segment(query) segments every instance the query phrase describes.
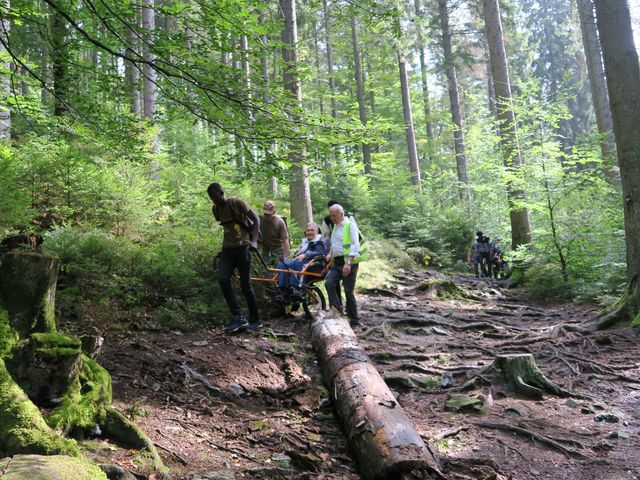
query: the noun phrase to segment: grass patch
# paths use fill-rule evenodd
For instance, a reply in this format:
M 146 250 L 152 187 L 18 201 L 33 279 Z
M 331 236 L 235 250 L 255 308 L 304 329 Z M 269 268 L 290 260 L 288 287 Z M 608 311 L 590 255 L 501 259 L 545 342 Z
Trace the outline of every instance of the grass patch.
M 358 273 L 357 286 L 360 289 L 377 288 L 389 288 L 393 283 L 394 279 L 393 275 L 398 272 L 398 269 L 412 269 L 417 267 L 417 264 L 407 252 L 406 247 L 397 240 L 391 239 L 381 239 L 379 240 L 368 240 L 368 249 L 369 255 L 368 259 L 360 264 Z

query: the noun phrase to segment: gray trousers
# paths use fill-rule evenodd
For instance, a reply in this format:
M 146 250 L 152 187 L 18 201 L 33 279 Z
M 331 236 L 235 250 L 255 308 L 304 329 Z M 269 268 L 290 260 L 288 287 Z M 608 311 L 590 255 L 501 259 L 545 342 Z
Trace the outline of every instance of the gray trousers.
M 343 264 L 333 263 L 325 278 L 325 288 L 327 292 L 330 307 L 335 307 L 342 310 L 342 305 L 341 300 L 337 292 L 337 287 L 341 280 L 345 292 L 346 302 L 346 313 L 349 319 L 353 321 L 358 321 L 358 312 L 357 305 L 354 293 L 358 269 L 358 264 L 351 265 L 351 273 L 346 277 L 342 277 L 342 272 Z

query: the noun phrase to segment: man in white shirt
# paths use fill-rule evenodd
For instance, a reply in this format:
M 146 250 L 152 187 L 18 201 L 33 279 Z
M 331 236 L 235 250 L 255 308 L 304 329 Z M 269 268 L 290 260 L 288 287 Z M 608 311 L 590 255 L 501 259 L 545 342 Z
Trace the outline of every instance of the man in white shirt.
M 339 204 L 330 207 L 329 214 L 334 226 L 331 233 L 330 252 L 326 259 L 333 258 L 333 263 L 325 279 L 325 286 L 328 295 L 330 307 L 334 307 L 342 313 L 342 305 L 336 289 L 341 280 L 344 288 L 346 300 L 346 313 L 352 326 L 359 325 L 357 305 L 354 293 L 358 267 L 357 260 L 359 256 L 360 244 L 358 227 L 353 219 L 345 217 L 344 210 Z

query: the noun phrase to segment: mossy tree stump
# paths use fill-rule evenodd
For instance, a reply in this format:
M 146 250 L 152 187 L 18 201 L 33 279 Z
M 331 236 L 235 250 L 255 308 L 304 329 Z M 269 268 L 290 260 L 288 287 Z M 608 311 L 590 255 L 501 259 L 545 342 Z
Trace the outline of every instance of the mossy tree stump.
M 15 330 L 20 338 L 24 338 L 34 332 L 40 332 L 47 333 L 56 331 L 55 312 L 55 295 L 58 272 L 58 259 L 53 257 L 35 253 L 19 252 L 12 252 L 3 256 L 0 268 L 0 294 L 4 301 L 4 305 L 9 315 L 10 327 Z
M 56 332 L 55 309 L 55 295 L 58 267 L 57 259 L 40 254 L 13 252 L 0 257 L 0 276 L 0 457 L 23 453 L 51 455 L 56 454 L 81 456 L 76 442 L 66 436 L 80 439 L 102 432 L 116 441 L 126 439 L 126 447 L 145 448 L 151 452 L 156 469 L 165 475 L 166 470 L 153 444 L 144 433 L 112 407 L 111 379 L 108 372 L 82 350 L 82 340 Z
M 536 364 L 532 354 L 504 354 L 496 357 L 494 361 L 494 367 L 501 372 L 505 379 L 514 390 L 517 393 L 529 398 L 538 400 L 542 398 L 544 392 L 559 396 L 569 396 L 567 392 L 546 377 Z
M 470 298 L 470 296 L 460 287 L 450 279 L 442 278 L 432 278 L 423 281 L 415 286 L 415 290 L 425 293 L 427 298 L 432 299 L 438 298 L 445 299 L 461 299 Z

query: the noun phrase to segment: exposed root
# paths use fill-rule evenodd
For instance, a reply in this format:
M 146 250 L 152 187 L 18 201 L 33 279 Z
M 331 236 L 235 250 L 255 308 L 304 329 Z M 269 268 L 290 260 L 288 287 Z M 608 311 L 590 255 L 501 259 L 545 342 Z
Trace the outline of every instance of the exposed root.
M 478 427 L 506 431 L 522 436 L 536 442 L 543 444 L 572 458 L 586 459 L 594 461 L 595 459 L 577 450 L 564 446 L 559 442 L 545 435 L 539 434 L 524 428 L 508 424 L 483 421 L 473 423 Z M 576 441 L 562 439 L 563 442 L 578 446 L 583 449 L 587 449 L 584 445 Z

